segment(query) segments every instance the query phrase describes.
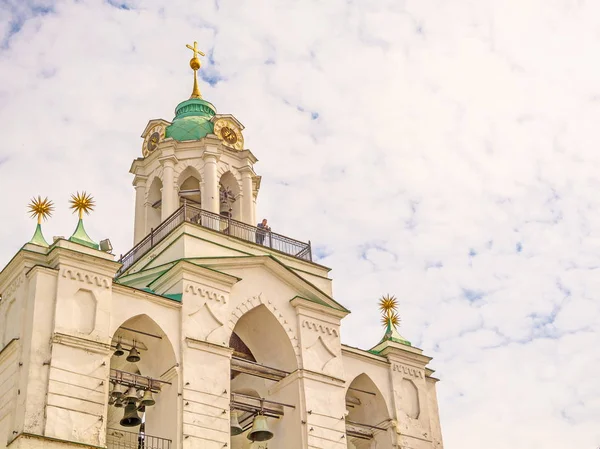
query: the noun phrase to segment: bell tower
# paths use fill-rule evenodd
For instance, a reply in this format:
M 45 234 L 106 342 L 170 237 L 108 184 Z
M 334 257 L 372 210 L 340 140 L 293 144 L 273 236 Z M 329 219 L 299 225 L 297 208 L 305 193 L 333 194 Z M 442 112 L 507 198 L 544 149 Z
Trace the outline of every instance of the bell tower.
M 255 207 L 260 181 L 253 168 L 256 159 L 250 150 L 244 148 L 243 126 L 232 114 L 218 114 L 214 105 L 203 99 L 198 86 L 197 73 L 201 66 L 198 55 L 204 56 L 195 43 L 186 46 L 194 52 L 189 64 L 195 74 L 191 98 L 178 104 L 172 122 L 161 119 L 150 120 L 143 133 L 142 156 L 133 161 L 130 172 L 135 175 L 133 183 L 136 191 L 135 206 L 134 245 L 139 242 L 162 222 L 185 204 L 192 204 L 201 209 L 252 225 L 256 224 Z

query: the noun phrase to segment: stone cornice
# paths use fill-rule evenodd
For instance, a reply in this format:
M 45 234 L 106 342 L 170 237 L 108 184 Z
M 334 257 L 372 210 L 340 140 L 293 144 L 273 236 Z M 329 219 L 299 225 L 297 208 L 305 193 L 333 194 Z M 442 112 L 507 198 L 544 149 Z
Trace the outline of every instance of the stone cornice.
M 59 239 L 51 245 L 48 255 L 48 265 L 53 268 L 62 263 L 75 263 L 78 268 L 93 271 L 91 272 L 105 271 L 108 276 L 113 276 L 121 265 L 120 263 L 114 260 L 114 255 L 77 244 L 64 239 Z M 89 264 L 87 267 L 80 266 L 83 262 Z
M 349 311 L 343 311 L 338 309 L 334 309 L 328 305 L 323 305 L 308 299 L 300 296 L 297 296 L 290 300 L 290 304 L 298 310 L 298 313 L 309 311 L 315 311 L 324 314 L 331 315 L 339 319 L 342 319 L 350 313 Z M 321 319 L 320 315 L 315 315 L 309 313 L 309 315 L 318 317 Z M 333 320 L 329 323 L 333 324 Z
M 16 277 L 34 265 L 45 265 L 46 257 L 46 252 L 32 251 L 24 247 L 17 252 L 0 273 L 0 286 L 13 282 Z M 28 246 L 35 246 L 33 245 L 25 245 Z
M 303 369 L 299 369 L 294 371 L 269 389 L 269 394 L 273 394 L 298 379 L 303 379 L 320 382 L 339 387 L 344 388 L 346 383 L 345 380 L 325 374 Z
M 236 277 L 197 265 L 185 260 L 180 260 L 160 276 L 149 284 L 149 287 L 158 292 L 161 288 L 172 284 L 173 280 L 185 279 L 193 282 L 202 283 L 206 279 L 218 284 L 228 290 L 236 283 L 241 280 Z
M 89 351 L 103 355 L 108 355 L 112 350 L 110 343 L 102 342 L 71 335 L 55 332 L 52 338 L 52 342 L 56 344 L 61 344 L 67 346 Z
M 156 294 L 150 293 L 140 289 L 122 284 L 117 283 L 113 283 L 113 294 L 118 293 L 128 296 L 142 296 L 146 300 L 150 301 L 162 306 L 176 309 L 181 308 L 181 303 L 161 296 Z
M 233 348 L 195 339 L 189 337 L 185 337 L 185 343 L 188 348 L 193 349 L 209 352 L 213 354 L 219 355 L 230 359 L 233 353 Z
M 342 356 L 351 357 L 359 359 L 368 359 L 369 362 L 373 362 L 385 365 L 386 367 L 390 366 L 390 362 L 386 357 L 374 354 L 367 351 L 345 345 L 341 345 Z

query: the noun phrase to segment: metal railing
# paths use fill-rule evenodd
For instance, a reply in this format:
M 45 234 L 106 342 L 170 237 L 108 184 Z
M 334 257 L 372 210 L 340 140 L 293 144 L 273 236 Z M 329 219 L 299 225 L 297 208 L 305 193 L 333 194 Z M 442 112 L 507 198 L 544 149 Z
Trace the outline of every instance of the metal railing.
M 107 449 L 171 449 L 172 440 L 149 435 L 148 435 L 143 432 L 131 432 L 118 429 L 109 429 L 107 431 Z
M 261 245 L 303 260 L 312 261 L 311 242 L 306 243 L 232 219 L 232 218 L 213 213 L 185 203 L 184 204 L 128 252 L 119 259 L 122 266 L 116 275 L 120 275 L 161 241 L 183 222 L 188 222 L 249 242 Z

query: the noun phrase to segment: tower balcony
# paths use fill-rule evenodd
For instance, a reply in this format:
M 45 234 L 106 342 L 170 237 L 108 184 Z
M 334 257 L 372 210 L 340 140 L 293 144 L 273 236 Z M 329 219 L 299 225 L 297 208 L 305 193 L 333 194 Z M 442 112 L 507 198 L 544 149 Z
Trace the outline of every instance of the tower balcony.
M 129 251 L 118 260 L 123 265 L 117 274 L 117 276 L 124 272 L 170 234 L 175 229 L 180 225 L 185 222 L 218 232 L 224 235 L 238 239 L 302 260 L 312 262 L 311 242 L 306 243 L 280 234 L 253 226 L 226 216 L 213 213 L 189 204 L 184 204 L 165 220 Z

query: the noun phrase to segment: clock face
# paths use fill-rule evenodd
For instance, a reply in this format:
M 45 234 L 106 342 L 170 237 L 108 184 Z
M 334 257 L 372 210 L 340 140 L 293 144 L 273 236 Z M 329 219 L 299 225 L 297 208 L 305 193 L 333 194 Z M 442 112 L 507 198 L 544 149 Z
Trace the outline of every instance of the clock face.
M 235 133 L 232 129 L 227 126 L 224 126 L 221 130 L 221 137 L 228 143 L 234 145 L 237 141 L 237 137 Z
M 148 132 L 144 140 L 142 151 L 144 158 L 148 156 L 157 148 L 159 143 L 164 137 L 164 128 L 160 125 L 154 125 Z
M 234 121 L 227 118 L 218 118 L 214 124 L 214 133 L 219 136 L 225 146 L 235 150 L 243 150 L 243 137 L 241 131 L 238 126 Z

